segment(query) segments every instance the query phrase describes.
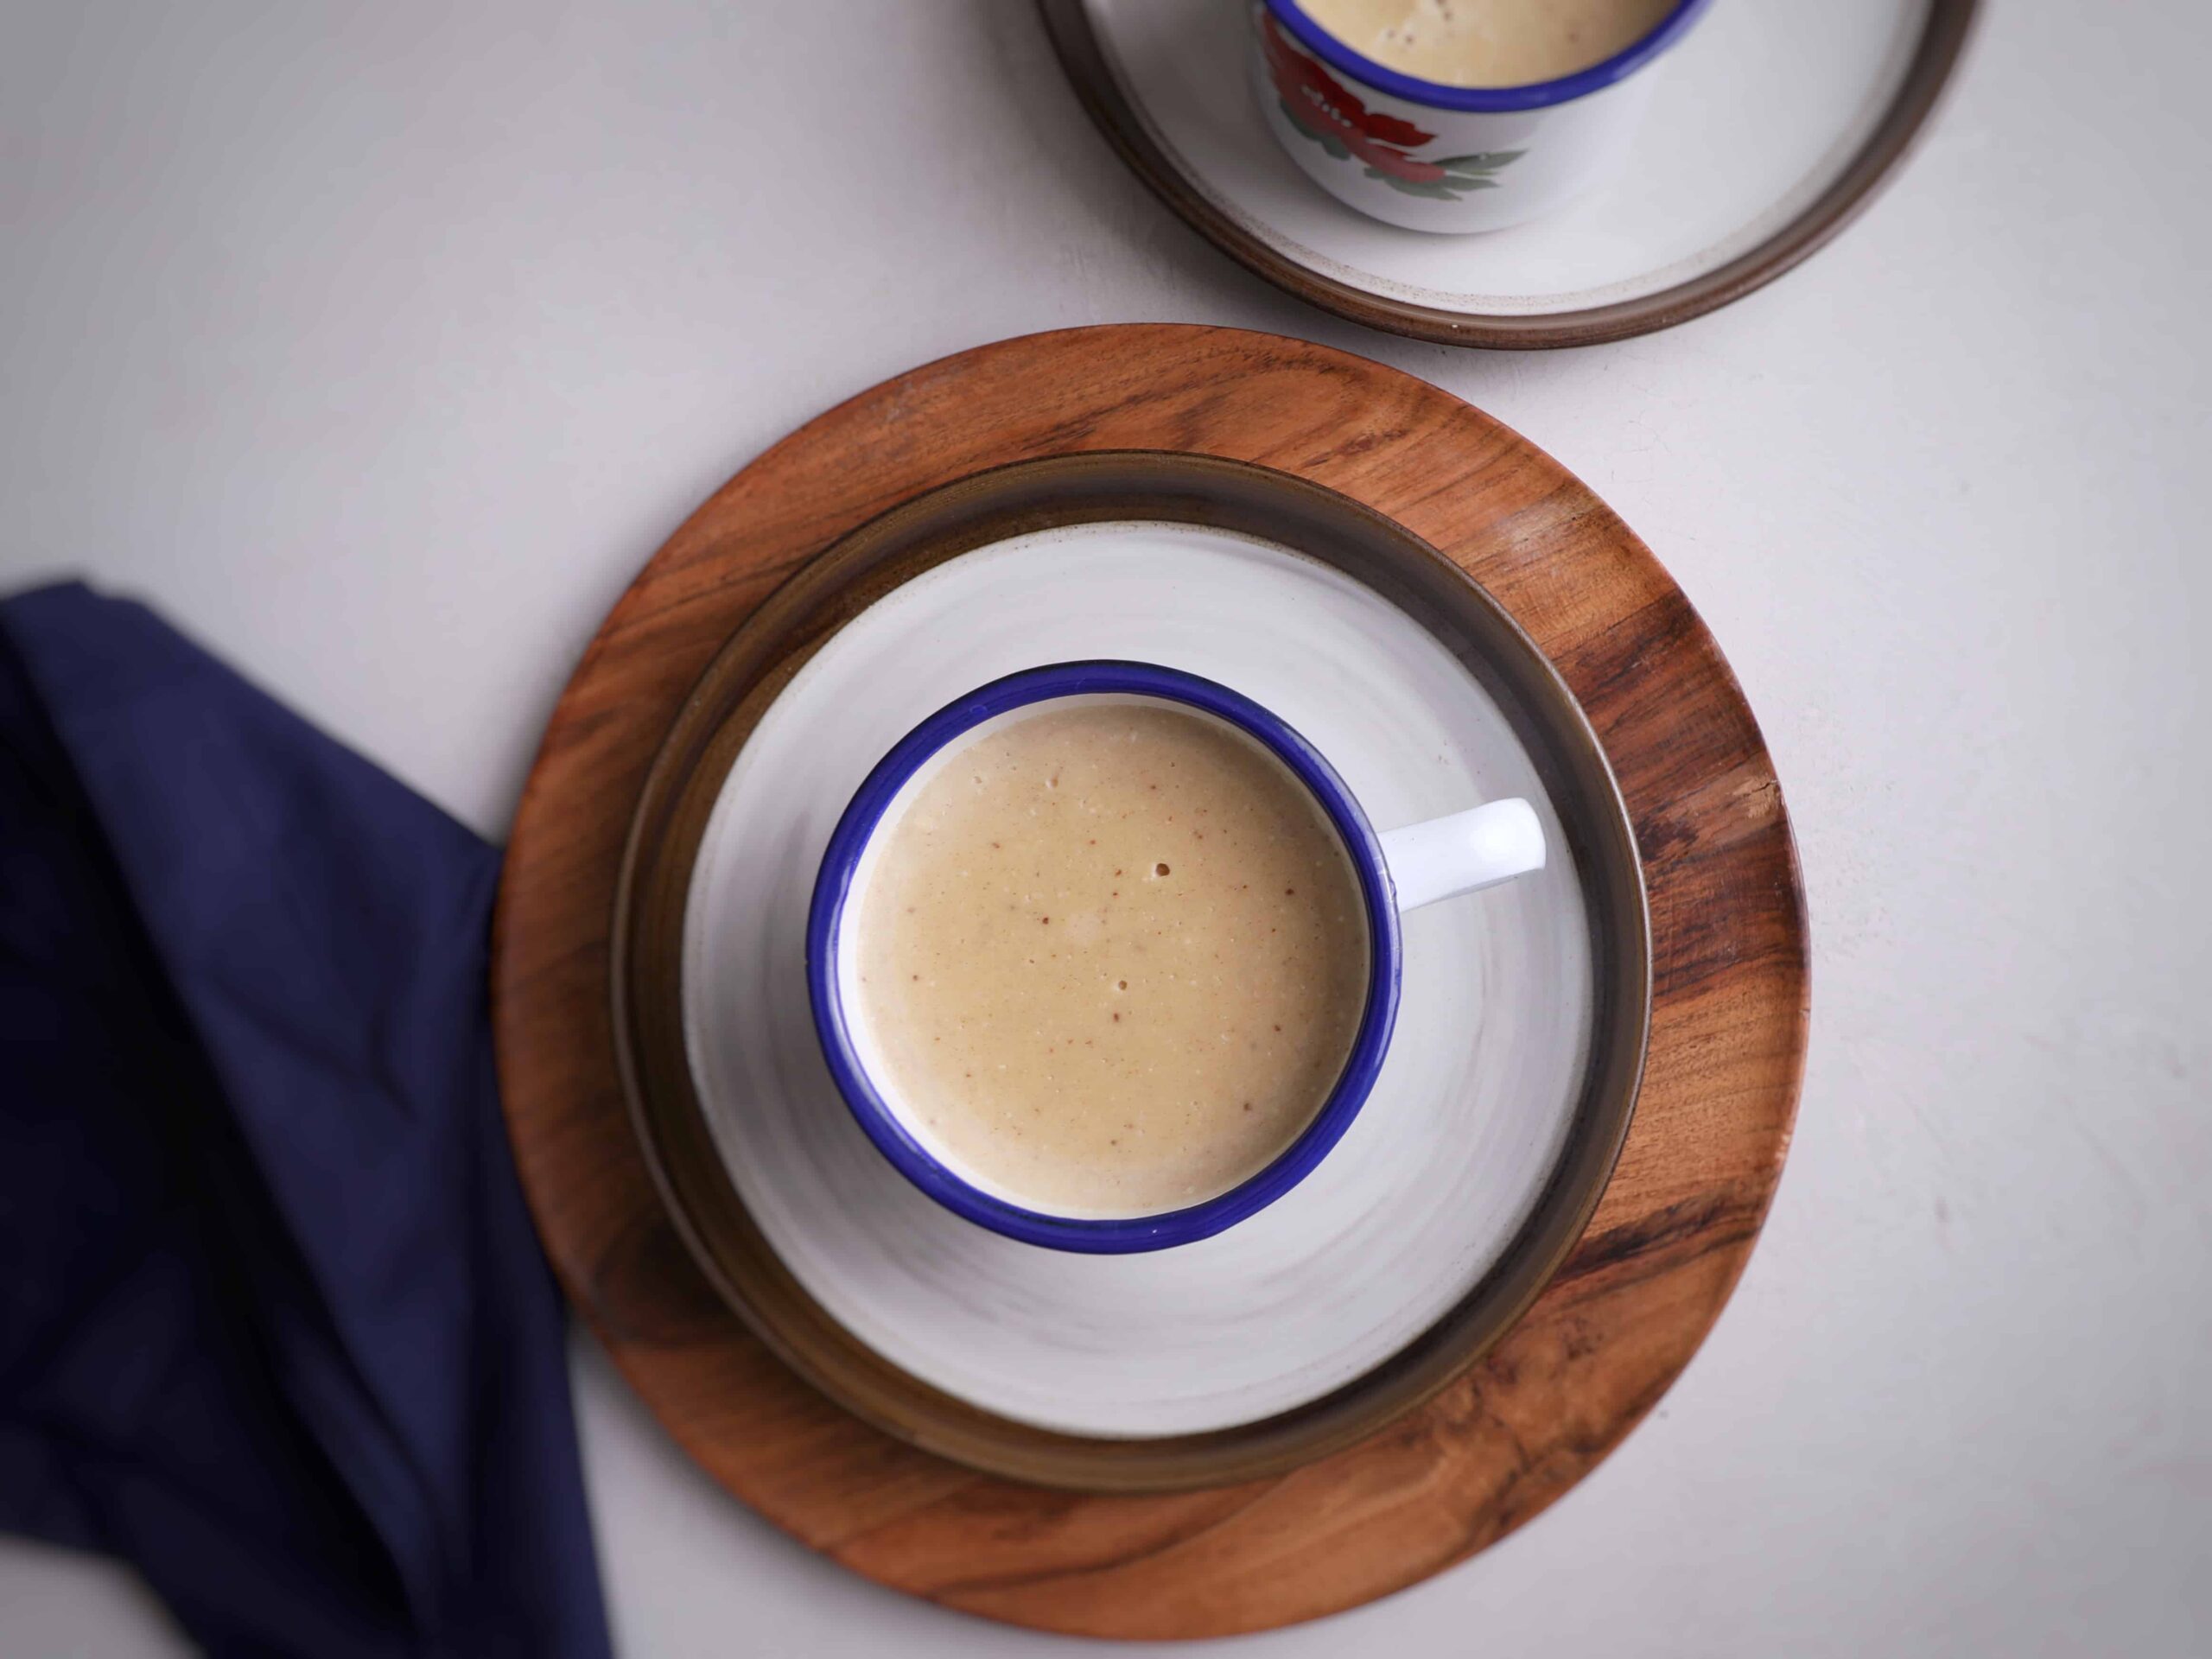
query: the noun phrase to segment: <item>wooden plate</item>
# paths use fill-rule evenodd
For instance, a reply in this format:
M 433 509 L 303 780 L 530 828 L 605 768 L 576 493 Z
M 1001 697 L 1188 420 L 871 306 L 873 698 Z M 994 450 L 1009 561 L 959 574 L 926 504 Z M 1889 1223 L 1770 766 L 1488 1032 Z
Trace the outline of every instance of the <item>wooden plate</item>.
M 1656 331 L 1723 306 L 1764 285 L 1821 247 L 1860 212 L 1901 162 L 1954 74 L 1977 10 L 1977 0 L 1772 0 L 1715 8 L 1651 70 L 1662 77 L 1624 175 L 1584 203 L 1529 226 L 1479 236 L 1437 236 L 1379 225 L 1325 195 L 1276 149 L 1244 81 L 1245 0 L 1039 0 L 1046 26 L 1077 96 L 1122 159 L 1168 206 L 1236 261 L 1297 297 L 1370 327 L 1439 343 L 1515 349 L 1586 345 Z
M 1599 744 L 1574 698 L 1525 634 L 1459 569 L 1391 520 L 1298 476 L 1217 456 L 1117 451 L 1030 461 L 969 475 L 868 522 L 812 562 L 747 618 L 687 697 L 641 793 L 617 891 L 613 974 L 617 1051 L 639 1138 L 694 1255 L 733 1306 L 788 1364 L 840 1403 L 887 1432 L 986 1471 L 1071 1490 L 1139 1491 L 1217 1486 L 1281 1472 L 1363 1438 L 1446 1385 L 1517 1320 L 1580 1234 L 1611 1173 L 1633 1110 L 1650 1012 L 1648 925 L 1634 834 Z M 737 755 L 794 674 L 843 625 L 906 584 L 966 552 L 1045 531 L 1118 521 L 1198 524 L 1295 550 L 1385 596 L 1446 645 L 1502 709 L 1538 768 L 1565 835 L 1560 870 L 1580 873 L 1592 1004 L 1586 1027 L 1561 1031 L 1570 1082 L 1556 1108 L 1566 1130 L 1529 1211 L 1484 1271 L 1468 1267 L 1492 1224 L 1468 1189 L 1429 1197 L 1416 1230 L 1407 1177 L 1444 1165 L 1447 1148 L 1395 1139 L 1363 1204 L 1331 1208 L 1310 1191 L 1283 1247 L 1311 1255 L 1258 1260 L 1203 1317 L 1232 1324 L 1266 1288 L 1306 1308 L 1357 1246 L 1362 1319 L 1430 1274 L 1465 1288 L 1348 1381 L 1294 1408 L 1205 1432 L 1136 1436 L 1059 1432 L 986 1409 L 918 1379 L 823 1306 L 769 1238 L 731 1173 L 743 1143 L 715 1142 L 685 1039 L 686 912 L 702 838 Z M 955 1324 L 988 1291 L 990 1264 L 1055 1274 L 1014 1305 L 1083 1303 L 1103 1274 L 1154 1280 L 1155 1262 L 1067 1262 L 980 1240 L 890 1183 L 842 1202 L 889 1230 L 883 1292 L 924 1324 Z M 731 1111 L 845 1119 L 827 1084 L 810 1095 L 793 1079 L 815 1051 L 801 1007 L 785 1020 L 804 1052 L 781 1064 L 767 1057 L 778 1022 L 734 1045 L 760 1057 L 760 1094 L 731 1099 Z M 1123 1334 L 1141 1388 L 1162 1391 L 1166 1313 L 1157 1304 Z M 1507 1103 L 1465 1097 L 1444 1103 L 1437 1139 Z M 1170 1270 L 1184 1300 L 1222 1256 L 1186 1249 Z M 1478 1023 L 1466 988 L 1444 996 L 1443 1022 L 1459 1034 Z M 967 1244 L 985 1253 L 947 1268 L 949 1284 L 906 1269 Z M 762 1131 L 752 1142 L 773 1198 L 776 1151 L 798 1138 Z M 1329 1357 L 1350 1336 L 1325 1325 L 1288 1370 Z M 1041 1355 L 1065 1394 L 1083 1351 Z M 824 1249 L 846 1281 L 863 1268 L 849 1243 Z M 1101 1309 L 1076 1309 L 1086 1351 L 1100 1342 Z M 853 709 L 817 702 L 817 718 L 849 726 Z M 1238 1351 L 1264 1352 L 1272 1330 L 1236 1337 Z M 830 1174 L 815 1209 L 834 1208 L 843 1186 Z M 1014 579 L 1028 589 L 1069 579 L 1039 571 Z M 875 1174 L 874 1149 L 847 1136 L 855 1155 Z M 999 671 L 968 669 L 955 691 Z M 792 785 L 779 774 L 763 786 L 782 797 Z M 918 1211 L 917 1230 L 898 1230 L 896 1217 Z M 956 650 L 932 632 L 931 656 Z M 787 950 L 801 950 L 795 912 Z M 780 976 L 766 969 L 761 1001 Z
M 905 374 L 816 420 L 742 470 L 674 536 L 613 609 L 558 704 L 524 797 L 507 861 L 495 943 L 494 1023 L 505 1108 L 523 1179 L 556 1271 L 626 1375 L 677 1439 L 729 1490 L 804 1541 L 887 1585 L 971 1612 L 1045 1629 L 1112 1637 L 1190 1637 L 1259 1629 L 1332 1613 L 1406 1586 L 1478 1549 L 1538 1511 L 1604 1456 L 1664 1391 L 1710 1327 L 1749 1254 L 1785 1155 L 1805 1046 L 1807 981 L 1802 903 L 1783 799 L 1753 720 L 1711 638 L 1643 543 L 1558 463 L 1478 411 L 1413 377 L 1318 346 L 1236 331 L 1152 325 L 1070 331 L 998 343 Z M 1634 1122 L 1590 1227 L 1528 1313 L 1476 1366 L 1379 1433 L 1285 1474 L 1195 1492 L 1083 1496 L 982 1474 L 873 1428 L 799 1379 L 731 1313 L 686 1249 L 630 1129 L 615 1053 L 611 932 L 626 832 L 654 756 L 710 659 L 776 586 L 857 525 L 934 487 L 992 467 L 1045 455 L 1164 448 L 1253 462 L 1321 484 L 1399 523 L 1478 578 L 1550 657 L 1590 714 L 1634 818 L 1649 899 L 1655 984 L 1650 1044 Z

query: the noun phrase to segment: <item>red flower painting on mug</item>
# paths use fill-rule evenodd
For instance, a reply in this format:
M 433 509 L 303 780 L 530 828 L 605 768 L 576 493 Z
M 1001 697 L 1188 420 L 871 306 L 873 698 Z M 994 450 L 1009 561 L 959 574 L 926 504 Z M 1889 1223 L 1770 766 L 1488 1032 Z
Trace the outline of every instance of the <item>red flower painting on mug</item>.
M 1270 76 L 1283 112 L 1294 129 L 1338 159 L 1357 158 L 1366 163 L 1365 172 L 1403 193 L 1455 201 L 1459 191 L 1497 187 L 1489 174 L 1523 153 L 1513 150 L 1425 161 L 1408 153 L 1436 137 L 1409 120 L 1367 108 L 1362 100 L 1284 35 L 1272 14 L 1262 13 L 1262 44 Z

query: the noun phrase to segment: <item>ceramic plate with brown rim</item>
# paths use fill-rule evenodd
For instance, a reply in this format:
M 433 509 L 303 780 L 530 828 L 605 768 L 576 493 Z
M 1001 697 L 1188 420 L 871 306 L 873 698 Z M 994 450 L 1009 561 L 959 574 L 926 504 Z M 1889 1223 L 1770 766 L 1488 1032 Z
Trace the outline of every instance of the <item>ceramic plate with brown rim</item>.
M 1770 0 L 1713 5 L 1669 54 L 1626 168 L 1583 202 L 1530 225 L 1479 235 L 1437 236 L 1374 221 L 1325 194 L 1293 164 L 1268 130 L 1245 76 L 1249 7 L 1240 0 L 1039 0 L 1057 52 L 1084 105 L 1136 174 L 1199 232 L 1259 275 L 1314 304 L 1367 325 L 1435 342 L 1517 349 L 1584 345 L 1649 333 L 1710 311 L 1762 286 L 1822 246 L 1859 212 L 1902 160 L 1955 70 L 1977 0 Z
M 618 895 L 613 979 L 620 1063 L 639 1134 L 691 1250 L 729 1303 L 799 1372 L 859 1415 L 918 1445 L 999 1474 L 1072 1489 L 1137 1491 L 1216 1485 L 1287 1469 L 1359 1440 L 1437 1391 L 1502 1337 L 1566 1256 L 1603 1190 L 1630 1121 L 1651 1006 L 1649 927 L 1634 836 L 1603 752 L 1566 685 L 1510 617 L 1459 569 L 1395 523 L 1313 483 L 1243 462 L 1143 451 L 1023 462 L 950 484 L 863 526 L 799 572 L 738 630 L 685 702 L 639 802 Z M 807 899 L 830 830 L 869 768 L 926 712 L 1001 675 L 1053 661 L 1129 658 L 1199 673 L 1264 702 L 1321 748 L 1382 828 L 1510 795 L 1535 803 L 1556 856 L 1535 876 L 1409 918 L 1397 1033 L 1368 1105 L 1321 1167 L 1271 1207 L 1214 1238 L 1143 1255 L 1077 1255 L 1020 1243 L 969 1224 L 912 1188 L 877 1152 L 840 1100 L 818 1049 L 801 969 Z

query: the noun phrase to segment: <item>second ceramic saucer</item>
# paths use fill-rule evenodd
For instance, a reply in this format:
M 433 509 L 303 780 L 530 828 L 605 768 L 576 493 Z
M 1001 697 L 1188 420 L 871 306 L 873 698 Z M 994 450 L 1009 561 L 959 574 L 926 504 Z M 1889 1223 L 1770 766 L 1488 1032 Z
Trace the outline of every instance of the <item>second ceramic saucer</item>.
M 1310 302 L 1370 326 L 1442 343 L 1495 347 L 1573 346 L 1645 334 L 1710 311 L 1762 286 L 1820 248 L 1858 213 L 1903 159 L 1954 74 L 1978 0 L 1772 0 L 1713 6 L 1669 57 L 1625 172 L 1585 201 L 1532 225 L 1475 236 L 1437 236 L 1376 222 L 1331 199 L 1299 172 L 1269 132 L 1246 80 L 1250 0 L 1039 0 L 1047 29 L 1078 96 L 1123 158 L 1169 206 L 1243 264 Z
M 799 1370 L 870 1421 L 960 1460 L 1047 1484 L 1131 1489 L 1218 1484 L 1294 1464 L 1358 1438 L 1442 1385 L 1506 1330 L 1572 1245 L 1605 1181 L 1632 1109 L 1649 1008 L 1648 933 L 1634 841 L 1601 750 L 1566 689 L 1518 629 L 1463 575 L 1395 524 L 1317 486 L 1253 466 L 1185 456 L 1110 454 L 1025 464 L 961 481 L 863 527 L 772 598 L 716 660 L 671 736 L 639 809 L 617 920 L 618 1028 L 641 1132 L 696 1253 L 734 1306 Z M 1516 793 L 1538 802 L 1560 857 L 1540 877 L 1411 918 L 1398 1038 L 1367 1110 L 1317 1175 L 1268 1211 L 1216 1238 L 1151 1256 L 1084 1257 L 1014 1243 L 971 1226 L 918 1194 L 876 1153 L 840 1103 L 816 1046 L 800 967 L 805 902 L 827 835 L 859 779 L 919 715 L 985 680 L 1045 661 L 1106 656 L 1154 660 L 1220 680 L 1268 703 L 1318 744 L 1386 826 Z

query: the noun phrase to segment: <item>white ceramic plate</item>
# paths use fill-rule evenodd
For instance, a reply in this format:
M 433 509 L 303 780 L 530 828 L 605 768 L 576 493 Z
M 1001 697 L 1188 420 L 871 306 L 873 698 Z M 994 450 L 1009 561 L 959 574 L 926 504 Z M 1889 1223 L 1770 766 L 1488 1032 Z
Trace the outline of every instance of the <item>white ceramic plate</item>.
M 1726 302 L 1779 272 L 1834 231 L 1900 156 L 1952 69 L 1974 9 L 1970 0 L 1722 0 L 1649 73 L 1660 77 L 1633 158 L 1615 181 L 1559 215 L 1516 230 L 1444 237 L 1382 225 L 1339 203 L 1307 180 L 1281 150 L 1259 114 L 1243 74 L 1248 21 L 1243 0 L 1046 0 L 1046 17 L 1077 88 L 1139 172 L 1230 252 L 1306 297 L 1384 328 L 1470 343 L 1554 345 L 1644 332 Z
M 1564 1143 L 1588 1064 L 1594 993 L 1584 893 L 1536 768 L 1491 696 L 1419 622 L 1344 574 L 1285 549 L 1189 524 L 1109 523 L 1023 536 L 960 556 L 893 591 L 842 629 L 799 671 L 757 724 L 723 785 L 696 856 L 683 926 L 683 1015 L 696 1092 L 731 1178 L 761 1230 L 803 1287 L 860 1339 L 912 1375 L 993 1413 L 1075 1435 L 1135 1438 L 1202 1432 L 1268 1418 L 1325 1395 L 1402 1350 L 1475 1287 L 1533 1207 Z M 1403 999 L 1393 1047 L 1371 1099 L 1342 1143 L 1314 1174 L 1266 1211 L 1213 1240 L 1153 1255 L 1084 1257 L 1019 1244 L 963 1222 L 911 1187 L 870 1146 L 836 1092 L 817 1050 L 802 971 L 804 921 L 818 860 L 847 799 L 880 756 L 925 715 L 980 683 L 1024 667 L 1096 656 L 1152 660 L 1221 681 L 1275 709 L 1329 756 L 1381 829 L 1514 794 L 1536 802 L 1558 856 L 1544 873 L 1408 918 Z

